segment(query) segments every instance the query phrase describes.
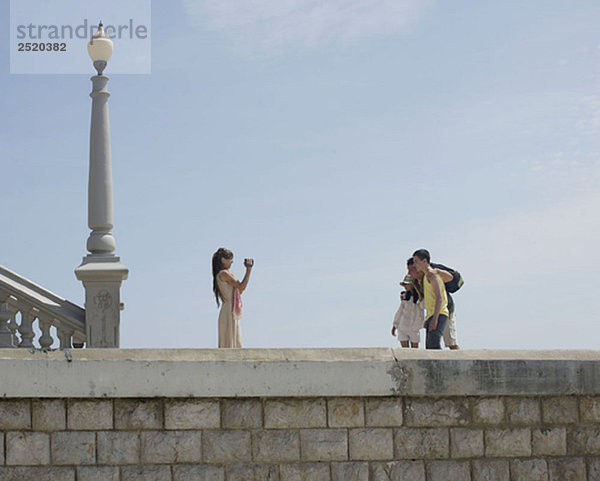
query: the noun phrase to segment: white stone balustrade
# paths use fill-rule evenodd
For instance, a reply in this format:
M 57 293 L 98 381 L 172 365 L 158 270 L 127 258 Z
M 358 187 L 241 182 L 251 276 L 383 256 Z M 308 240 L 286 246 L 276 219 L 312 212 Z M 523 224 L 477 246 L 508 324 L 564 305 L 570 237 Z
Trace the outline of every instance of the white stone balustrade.
M 85 342 L 86 333 L 84 309 L 64 299 L 5 268 L 0 265 L 0 348 L 13 347 L 49 349 L 56 340 L 52 337 L 51 328 L 56 328 L 57 335 L 61 349 L 73 347 L 82 347 Z M 41 334 L 36 341 L 35 337 L 34 324 L 36 321 Z

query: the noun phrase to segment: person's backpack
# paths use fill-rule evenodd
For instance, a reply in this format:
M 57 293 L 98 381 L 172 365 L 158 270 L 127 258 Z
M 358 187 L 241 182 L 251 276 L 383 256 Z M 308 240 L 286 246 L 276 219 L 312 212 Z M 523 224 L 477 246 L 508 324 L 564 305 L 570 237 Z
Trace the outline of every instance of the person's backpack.
M 449 272 L 454 278 L 450 281 L 445 283 L 446 290 L 450 293 L 454 293 L 460 289 L 464 283 L 464 281 L 460 273 L 457 271 L 441 264 L 430 263 L 431 267 L 443 270 Z

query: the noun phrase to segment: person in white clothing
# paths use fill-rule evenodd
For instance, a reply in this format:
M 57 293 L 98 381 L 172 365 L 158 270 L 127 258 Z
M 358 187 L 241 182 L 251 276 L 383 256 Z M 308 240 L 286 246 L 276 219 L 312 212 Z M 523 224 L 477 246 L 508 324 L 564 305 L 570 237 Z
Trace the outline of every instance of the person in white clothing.
M 402 347 L 408 348 L 410 342 L 410 347 L 414 348 L 418 348 L 420 340 L 420 330 L 423 326 L 424 320 L 424 311 L 423 304 L 418 291 L 414 286 L 412 278 L 408 274 L 400 284 L 406 289 L 401 294 L 401 303 L 394 317 L 392 332 L 392 336 L 397 337 Z

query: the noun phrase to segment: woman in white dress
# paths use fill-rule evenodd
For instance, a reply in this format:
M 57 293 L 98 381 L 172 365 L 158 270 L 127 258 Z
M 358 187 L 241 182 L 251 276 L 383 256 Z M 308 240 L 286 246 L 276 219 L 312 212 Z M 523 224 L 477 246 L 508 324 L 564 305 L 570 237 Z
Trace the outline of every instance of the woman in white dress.
M 245 259 L 244 264 L 246 271 L 244 278 L 240 283 L 229 270 L 233 262 L 233 253 L 227 249 L 219 248 L 213 255 L 212 259 L 213 277 L 213 289 L 217 303 L 217 307 L 221 301 L 221 308 L 218 320 L 219 348 L 242 348 L 242 343 L 240 323 L 242 311 L 241 298 L 241 294 L 246 288 L 249 281 L 250 275 L 253 265 L 253 259 Z

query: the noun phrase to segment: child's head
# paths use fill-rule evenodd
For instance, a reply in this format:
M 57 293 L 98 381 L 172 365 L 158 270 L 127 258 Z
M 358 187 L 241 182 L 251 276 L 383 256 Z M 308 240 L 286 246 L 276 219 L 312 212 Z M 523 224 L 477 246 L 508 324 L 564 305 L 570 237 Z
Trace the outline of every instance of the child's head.
M 414 287 L 413 284 L 413 279 L 410 275 L 406 275 L 400 283 L 401 286 L 408 290 L 412 289 Z

